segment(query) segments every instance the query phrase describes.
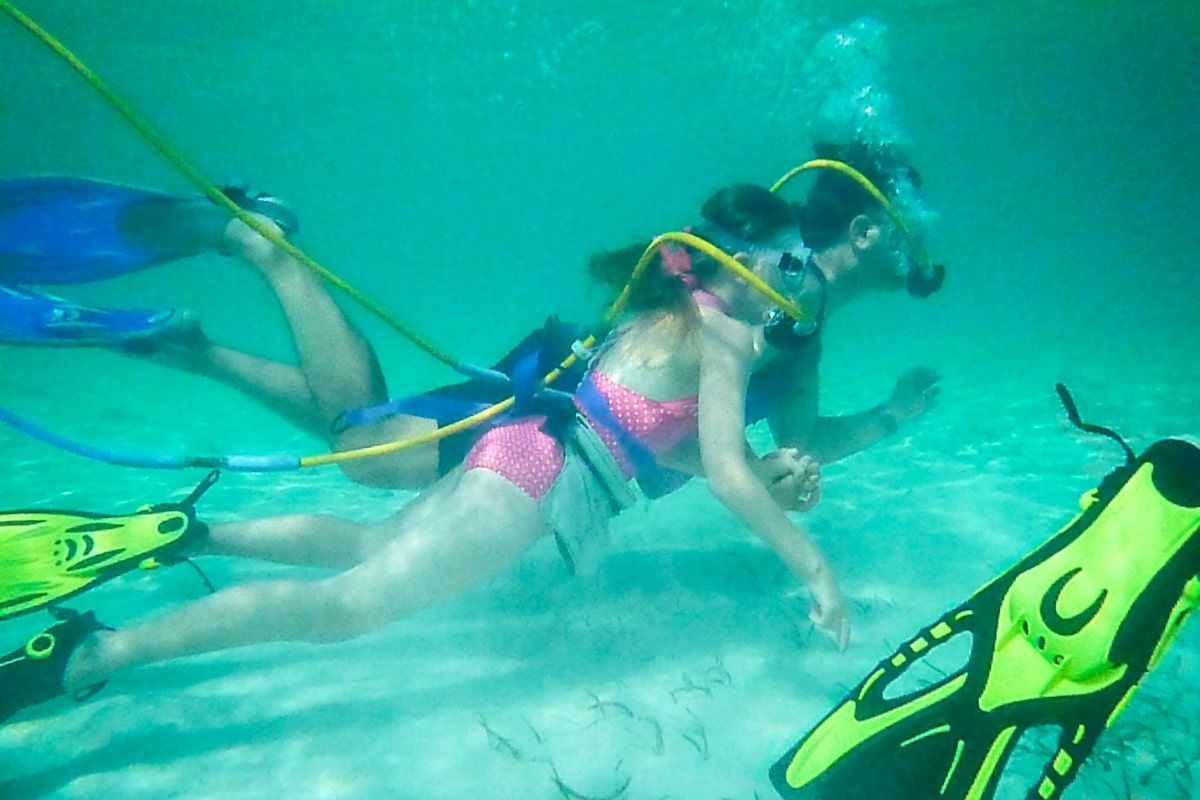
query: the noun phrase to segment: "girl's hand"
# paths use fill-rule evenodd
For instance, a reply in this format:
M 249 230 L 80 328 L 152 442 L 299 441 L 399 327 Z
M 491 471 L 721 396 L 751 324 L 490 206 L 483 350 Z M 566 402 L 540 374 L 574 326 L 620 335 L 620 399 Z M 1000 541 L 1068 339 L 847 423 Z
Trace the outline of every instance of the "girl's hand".
M 809 617 L 819 630 L 831 639 L 840 650 L 845 650 L 850 642 L 851 628 L 844 598 L 830 570 L 825 566 L 809 584 L 813 605 Z
M 820 467 L 817 461 L 794 448 L 782 448 L 762 458 L 761 465 L 763 481 L 774 498 L 783 510 L 806 512 L 812 509 L 821 498 Z

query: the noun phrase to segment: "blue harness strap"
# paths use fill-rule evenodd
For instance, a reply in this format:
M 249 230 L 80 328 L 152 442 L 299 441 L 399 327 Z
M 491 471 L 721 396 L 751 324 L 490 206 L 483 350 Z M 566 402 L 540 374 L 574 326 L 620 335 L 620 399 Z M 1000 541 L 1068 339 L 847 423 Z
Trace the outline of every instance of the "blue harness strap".
M 584 368 L 581 364 L 565 371 L 551 384 L 543 386 L 541 379 L 571 350 L 571 344 L 582 333 L 581 329 L 550 316 L 543 326 L 528 335 L 490 369 L 466 363 L 457 364 L 456 369 L 470 379 L 466 382 L 442 387 L 421 394 L 395 399 L 383 404 L 345 411 L 334 423 L 332 430 L 336 434 L 349 428 L 380 421 L 401 414 L 433 419 L 442 425 L 463 419 L 513 395 L 517 400 L 513 410 L 490 421 L 487 425 L 494 425 L 520 415 L 544 414 L 570 417 L 573 412 L 568 395 L 582 379 Z
M 652 452 L 632 435 L 615 417 L 607 400 L 588 376 L 584 380 L 575 393 L 576 400 L 590 419 L 604 428 L 617 439 L 619 445 L 633 463 L 638 475 L 659 468 Z
M 348 429 L 381 421 L 399 415 L 407 415 L 440 421 L 451 421 L 466 418 L 491 406 L 490 402 L 482 402 L 431 392 L 423 394 L 394 399 L 386 403 L 347 411 L 333 423 L 332 432 L 337 435 Z

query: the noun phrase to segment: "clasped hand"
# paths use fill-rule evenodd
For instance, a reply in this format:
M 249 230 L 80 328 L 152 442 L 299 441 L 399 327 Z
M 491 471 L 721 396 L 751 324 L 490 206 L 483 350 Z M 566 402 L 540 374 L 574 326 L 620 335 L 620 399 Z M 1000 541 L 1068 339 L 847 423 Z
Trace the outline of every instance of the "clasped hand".
M 772 496 L 784 510 L 806 512 L 812 509 L 819 502 L 821 494 L 819 463 L 810 456 L 804 455 L 796 448 L 786 447 L 777 450 L 763 457 L 760 463 L 763 481 Z

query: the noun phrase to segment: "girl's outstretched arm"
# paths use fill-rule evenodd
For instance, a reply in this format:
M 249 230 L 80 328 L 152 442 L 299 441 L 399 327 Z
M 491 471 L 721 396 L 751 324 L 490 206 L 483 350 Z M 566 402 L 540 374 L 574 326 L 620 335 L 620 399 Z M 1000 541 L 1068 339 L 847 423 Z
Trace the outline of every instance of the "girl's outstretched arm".
M 810 588 L 815 603 L 810 618 L 843 649 L 849 642 L 850 630 L 844 600 L 825 558 L 808 534 L 788 517 L 753 470 L 746 454 L 744 434 L 745 420 L 745 396 L 750 370 L 756 356 L 754 331 L 749 325 L 707 308 L 702 308 L 700 330 L 701 363 L 699 397 L 699 438 L 702 464 L 713 494 L 754 532 L 777 552 L 792 572 Z

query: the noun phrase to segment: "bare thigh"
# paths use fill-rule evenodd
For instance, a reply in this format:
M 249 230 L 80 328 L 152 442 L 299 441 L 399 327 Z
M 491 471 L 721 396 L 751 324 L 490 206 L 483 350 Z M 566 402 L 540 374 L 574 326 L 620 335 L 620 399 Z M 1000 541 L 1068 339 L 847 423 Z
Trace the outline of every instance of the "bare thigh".
M 380 533 L 394 532 L 394 537 L 361 565 L 319 583 L 320 591 L 328 591 L 342 599 L 347 615 L 368 630 L 463 590 L 500 572 L 549 530 L 536 501 L 502 477 L 485 469 L 453 472 L 395 517 L 378 525 Z
M 481 582 L 505 569 L 547 530 L 537 503 L 503 478 L 485 470 L 453 473 L 434 487 L 435 497 L 426 503 L 416 503 L 374 529 L 382 536 L 395 535 L 363 564 L 320 581 L 275 580 L 255 582 L 227 589 L 184 605 L 161 617 L 97 636 L 75 654 L 63 682 L 71 690 L 105 679 L 122 668 L 268 641 L 338 642 L 371 631 Z
M 439 470 L 439 442 L 433 442 L 385 454 L 342 462 L 340 466 L 346 476 L 358 483 L 379 488 L 421 489 L 437 481 Z M 376 423 L 350 428 L 338 434 L 333 443 L 333 451 L 342 451 L 377 445 L 432 433 L 439 428 L 435 420 L 404 415 L 400 415 Z

